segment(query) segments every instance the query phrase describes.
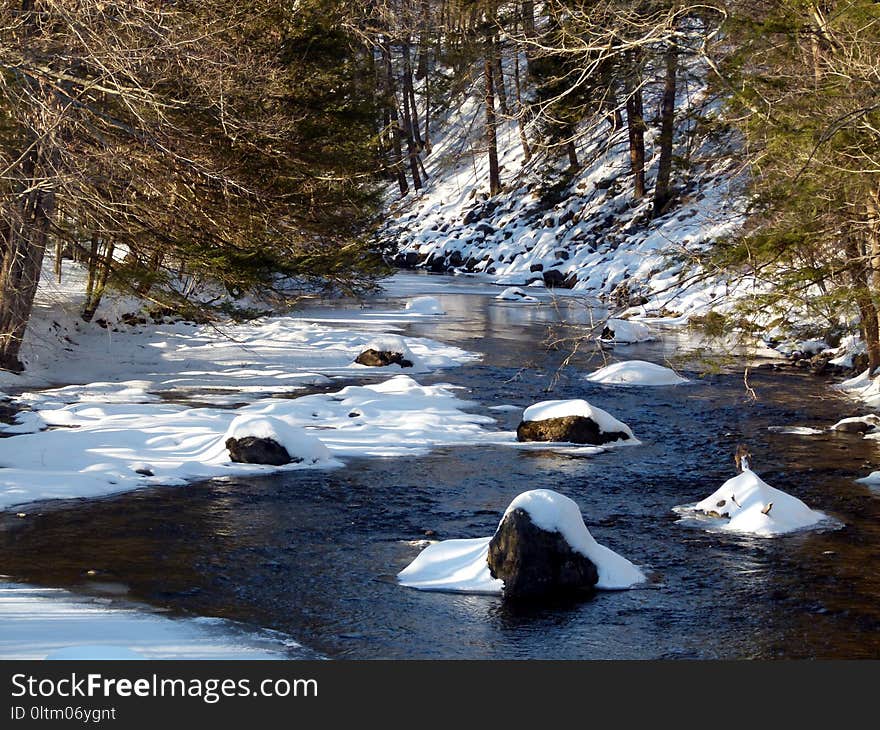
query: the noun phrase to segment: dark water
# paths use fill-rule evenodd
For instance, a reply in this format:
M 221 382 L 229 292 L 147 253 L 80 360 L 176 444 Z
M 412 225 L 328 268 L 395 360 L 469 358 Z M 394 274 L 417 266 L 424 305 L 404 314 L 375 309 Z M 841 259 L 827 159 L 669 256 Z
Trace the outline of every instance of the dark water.
M 43 508 L 28 518 L 0 517 L 2 571 L 18 580 L 100 593 L 102 583 L 126 587 L 131 597 L 177 611 L 225 617 L 287 632 L 312 649 L 339 658 L 624 658 L 879 657 L 880 646 L 880 499 L 852 478 L 868 472 L 877 455 L 875 443 L 849 435 L 798 436 L 769 432 L 768 425 L 826 426 L 859 408 L 828 391 L 827 382 L 801 373 L 753 369 L 749 378 L 758 400 L 747 398 L 741 368 L 728 367 L 678 388 L 613 389 L 585 383 L 581 375 L 596 364 L 597 354 L 586 351 L 557 373 L 568 350 L 544 347 L 549 314 L 464 293 L 440 296 L 450 316 L 410 326 L 409 334 L 433 337 L 487 354 L 483 362 L 427 377 L 464 386 L 477 408 L 497 417 L 501 428 L 515 427 L 516 415 L 485 410 L 499 404 L 525 405 L 547 398 L 584 397 L 628 423 L 644 444 L 587 458 L 493 446 L 445 448 L 423 458 L 352 460 L 343 468 L 146 490 L 99 501 L 68 503 L 64 509 Z M 438 539 L 491 535 L 504 508 L 517 493 L 538 487 L 556 489 L 576 499 L 595 538 L 651 571 L 652 583 L 636 590 L 599 594 L 588 602 L 536 607 L 511 607 L 495 597 L 423 593 L 396 586 L 392 576 L 419 552 L 412 542 L 432 530 Z M 846 523 L 844 529 L 761 540 L 719 534 L 677 524 L 671 507 L 705 497 L 732 474 L 732 452 L 740 440 L 751 445 L 756 470 L 769 482 Z M 681 345 L 673 341 L 618 349 L 614 357 L 664 360 Z

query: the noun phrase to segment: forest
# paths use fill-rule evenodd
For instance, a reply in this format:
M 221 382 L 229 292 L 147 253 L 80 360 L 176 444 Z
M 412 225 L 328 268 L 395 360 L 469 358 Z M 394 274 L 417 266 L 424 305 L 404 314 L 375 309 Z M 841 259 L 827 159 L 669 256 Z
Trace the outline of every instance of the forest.
M 135 293 L 158 307 L 210 318 L 209 308 L 190 297 L 195 281 L 217 281 L 233 297 L 249 290 L 276 290 L 285 302 L 297 291 L 358 292 L 389 271 L 373 235 L 389 196 L 416 200 L 427 176 L 425 166 L 448 109 L 469 89 L 481 107 L 481 150 L 489 169 L 480 191 L 502 198 L 514 188 L 516 171 L 498 169 L 498 125 L 515 124 L 526 163 L 535 160 L 548 185 L 566 186 L 565 172 L 581 167 L 577 144 L 603 124 L 627 132 L 629 164 L 625 181 L 632 200 L 649 200 L 645 223 L 675 211 L 687 162 L 672 143 L 684 128 L 713 128 L 720 152 L 736 162 L 735 176 L 748 210 L 741 229 L 707 246 L 697 262 L 704 272 L 750 276 L 764 283 L 761 305 L 796 306 L 827 328 L 856 316 L 873 368 L 880 364 L 877 309 L 880 292 L 880 109 L 876 94 L 880 62 L 877 3 L 740 0 L 719 3 L 414 0 L 171 3 L 40 0 L 5 1 L 0 12 L 2 263 L 0 267 L 0 365 L 20 371 L 19 353 L 46 249 L 87 264 L 89 274 L 82 318 L 90 320 L 107 286 Z M 699 76 L 709 91 L 703 109 L 682 110 L 676 96 L 687 74 Z M 650 120 L 657 164 L 649 168 L 645 147 Z

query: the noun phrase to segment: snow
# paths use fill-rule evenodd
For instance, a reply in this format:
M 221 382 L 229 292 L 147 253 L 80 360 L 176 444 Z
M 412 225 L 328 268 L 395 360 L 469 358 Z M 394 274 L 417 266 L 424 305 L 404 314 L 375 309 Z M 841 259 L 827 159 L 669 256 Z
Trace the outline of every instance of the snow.
M 518 287 L 509 287 L 505 289 L 495 297 L 497 300 L 508 301 L 533 302 L 538 302 L 539 300 L 525 292 L 524 290 Z
M 833 352 L 837 355 L 833 359 L 829 360 L 830 364 L 849 369 L 854 368 L 854 356 L 867 353 L 867 349 L 859 334 L 853 334 L 842 337 L 839 347 Z
M 800 435 L 804 436 L 825 434 L 825 430 L 812 427 L 796 426 L 768 426 L 768 431 L 776 433 L 792 435 Z
M 835 423 L 831 428 L 833 430 L 846 430 L 847 424 L 864 424 L 869 430 L 873 430 L 878 426 L 880 426 L 880 417 L 873 413 L 860 416 L 844 418 Z
M 548 531 L 561 533 L 571 547 L 592 561 L 597 567 L 599 578 L 596 588 L 607 590 L 620 590 L 630 588 L 646 580 L 645 575 L 628 560 L 595 541 L 584 523 L 579 507 L 572 499 L 551 490 L 539 489 L 520 494 L 509 505 L 503 516 L 516 509 L 525 509 L 537 526 Z M 427 591 L 502 594 L 503 581 L 492 578 L 487 562 L 488 546 L 492 537 L 482 538 L 449 540 L 429 545 L 405 568 L 398 574 L 398 581 L 405 586 Z
M 633 201 L 626 131 L 598 118 L 588 119 L 573 135 L 582 167 L 571 177 L 559 148 L 542 150 L 526 161 L 515 117 L 499 118 L 496 133 L 504 195 L 489 196 L 479 73 L 472 80 L 441 114 L 435 115 L 431 131 L 432 151 L 424 159 L 427 175 L 422 189 L 402 197 L 391 184 L 387 192 L 387 220 L 379 234 L 380 244 L 400 254 L 399 262 L 429 268 L 439 265 L 456 273 L 507 286 L 533 287 L 543 294 L 545 273 L 576 291 L 626 303 L 639 302 L 640 312 L 680 317 L 726 307 L 728 294 L 749 295 L 761 286 L 753 277 L 697 276 L 699 258 L 709 242 L 737 231 L 744 218 L 745 204 L 737 175 L 738 165 L 732 141 L 708 136 L 692 120 L 676 127 L 676 155 L 689 159 L 688 167 L 677 172 L 675 183 L 680 193 L 675 205 L 660 217 L 652 217 L 650 196 Z M 682 74 L 676 112 L 685 120 L 719 113 L 720 104 L 713 102 L 706 80 L 710 74 L 700 60 L 688 59 L 688 71 Z M 653 185 L 659 162 L 658 134 L 652 125 L 646 132 L 648 186 Z M 658 85 L 645 86 L 645 108 L 659 108 Z M 548 184 L 555 186 L 553 196 L 547 194 Z M 529 137 L 539 131 L 527 128 Z
M 591 382 L 612 385 L 625 385 L 656 386 L 675 385 L 688 382 L 688 380 L 678 375 L 671 369 L 657 364 L 639 360 L 632 360 L 610 364 L 586 376 L 586 380 Z
M 54 388 L 51 394 L 56 403 L 71 403 L 76 399 L 110 402 L 157 402 L 166 394 L 185 395 L 219 404 L 235 404 L 271 395 L 288 395 L 312 386 L 329 384 L 332 378 L 385 377 L 387 369 L 365 369 L 353 362 L 374 338 L 386 334 L 393 336 L 402 324 L 425 318 L 418 310 L 370 311 L 354 306 L 349 310 L 337 310 L 327 323 L 320 322 L 321 312 L 268 316 L 242 323 L 227 321 L 201 325 L 183 322 L 156 325 L 128 326 L 117 323 L 122 314 L 139 311 L 144 302 L 113 294 L 106 295 L 93 323 L 84 323 L 79 316 L 86 276 L 83 266 L 64 260 L 62 285 L 54 281 L 52 255 L 47 255 L 32 317 L 27 330 L 21 356 L 28 368 L 22 375 L 0 372 L 0 389 L 11 393 L 65 383 L 75 383 L 71 390 Z M 474 361 L 480 356 L 427 338 L 402 338 L 418 367 L 409 372 L 425 373 Z M 99 318 L 109 323 L 105 329 L 95 323 Z
M 570 399 L 568 400 L 553 400 L 539 402 L 525 409 L 522 416 L 522 421 L 537 421 L 574 416 L 580 416 L 592 419 L 598 426 L 601 433 L 623 432 L 631 439 L 635 438 L 633 433 L 629 427 L 603 410 L 582 399 Z
M 697 514 L 708 515 L 713 512 L 722 515 L 727 514 L 730 519 L 717 518 L 713 521 L 715 526 L 724 531 L 767 537 L 777 536 L 818 526 L 832 522 L 826 514 L 811 509 L 799 499 L 767 484 L 751 470 L 745 469 L 742 473 L 727 481 L 710 496 L 695 504 L 674 508 L 680 515 Z
M 299 427 L 293 426 L 280 418 L 243 414 L 233 419 L 222 439 L 224 444 L 228 438 L 241 439 L 247 437 L 253 437 L 271 439 L 285 448 L 293 461 L 311 464 L 328 463 L 332 461 L 331 452 L 318 438 Z
M 308 652 L 288 636 L 277 632 L 253 629 L 230 621 L 212 618 L 171 618 L 145 606 L 105 597 L 81 597 L 62 589 L 38 587 L 0 581 L 0 660 L 60 659 L 287 659 L 307 656 Z
M 867 370 L 843 382 L 834 387 L 849 396 L 864 403 L 869 407 L 874 408 L 880 407 L 880 380 L 876 377 L 872 378 L 869 371 Z
M 435 315 L 442 315 L 446 314 L 439 300 L 431 296 L 422 296 L 409 300 L 405 306 L 405 310 L 412 314 Z
M 0 424 L 0 433 L 8 434 L 12 435 L 26 433 L 32 433 L 43 430 L 47 428 L 47 424 L 39 414 L 31 411 L 21 411 L 15 415 L 15 424 Z
M 422 551 L 411 564 L 398 573 L 398 581 L 404 586 L 426 591 L 465 593 L 501 594 L 503 589 L 503 581 L 492 577 L 487 564 L 488 548 L 491 537 L 470 539 L 453 539 L 431 544 Z
M 439 444 L 471 443 L 485 433 L 483 426 L 494 423 L 490 417 L 465 411 L 471 404 L 458 398 L 453 387 L 445 384 L 423 386 L 407 375 L 399 375 L 383 382 L 294 398 L 264 398 L 239 408 L 193 408 L 169 403 L 126 403 L 76 402 L 65 405 L 54 404 L 37 412 L 51 430 L 0 439 L 0 508 L 45 499 L 95 497 L 151 485 L 181 485 L 192 480 L 285 470 L 339 466 L 344 457 L 420 455 Z M 272 433 L 306 461 L 278 467 L 231 463 L 224 442 L 233 433 L 252 435 Z M 147 463 L 155 476 L 135 473 Z
M 652 341 L 657 339 L 657 335 L 644 323 L 635 321 L 616 319 L 609 319 L 605 324 L 606 328 L 612 333 L 609 337 L 602 337 L 608 341 L 612 341 L 618 344 L 633 344 L 641 342 Z

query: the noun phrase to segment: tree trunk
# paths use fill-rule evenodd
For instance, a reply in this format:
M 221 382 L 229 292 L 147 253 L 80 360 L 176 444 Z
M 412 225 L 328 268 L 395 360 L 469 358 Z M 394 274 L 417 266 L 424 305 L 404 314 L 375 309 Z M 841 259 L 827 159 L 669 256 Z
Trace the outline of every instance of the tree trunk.
M 665 66 L 666 70 L 661 110 L 660 155 L 657 179 L 655 187 L 653 203 L 653 216 L 656 217 L 662 214 L 671 198 L 670 180 L 672 164 L 675 106 L 677 83 L 678 49 L 671 42 L 665 53 Z
M 114 245 L 111 243 L 107 244 L 106 250 L 102 261 L 97 255 L 96 237 L 93 237 L 92 242 L 93 249 L 96 253 L 95 258 L 97 265 L 91 291 L 82 312 L 81 317 L 84 321 L 89 322 L 92 320 L 101 301 L 107 285 L 112 268 L 113 257 L 114 253 Z
M 514 85 L 517 107 L 517 118 L 519 135 L 524 154 L 524 159 L 527 163 L 531 158 L 532 154 L 525 130 L 527 110 L 522 103 L 521 84 L 519 66 L 519 51 L 514 47 Z
M 566 150 L 569 163 L 569 167 L 572 172 L 576 172 L 580 167 L 575 143 L 573 139 L 570 139 L 566 144 Z M 570 133 L 573 133 L 573 130 L 569 130 Z
M 522 22 L 525 35 L 530 38 L 536 36 L 536 31 L 534 5 L 534 0 L 523 0 L 521 4 L 522 10 Z
M 493 39 L 493 44 L 494 81 L 495 91 L 499 101 L 499 108 L 502 114 L 507 118 L 510 114 L 510 110 L 507 97 L 506 88 L 504 84 L 504 78 L 502 62 L 502 54 L 501 45 L 496 36 Z
M 490 188 L 490 195 L 494 196 L 501 191 L 500 174 L 497 147 L 497 135 L 494 98 L 492 47 L 491 38 L 487 38 L 485 62 L 484 63 L 486 120 L 486 137 L 488 149 L 490 172 L 489 178 Z
M 39 281 L 50 224 L 55 204 L 54 189 L 45 185 L 52 175 L 52 165 L 46 164 L 46 152 L 42 145 L 35 145 L 17 167 L 19 196 L 6 210 L 9 235 L 0 266 L 0 369 L 21 372 L 24 368 L 18 356 L 32 309 L 34 298 Z
M 869 267 L 866 261 L 865 252 L 861 250 L 855 235 L 851 231 L 844 234 L 844 249 L 847 256 L 846 266 L 851 279 L 853 290 L 853 296 L 859 310 L 861 334 L 867 349 L 869 374 L 873 374 L 876 368 L 880 366 L 880 324 L 878 324 L 878 313 L 872 295 L 869 272 Z
M 627 124 L 631 165 L 634 181 L 634 198 L 639 199 L 644 197 L 646 191 L 645 180 L 645 166 L 644 125 L 641 81 L 636 59 L 633 55 L 629 60 L 626 78 L 626 95 Z
M 408 186 L 402 162 L 402 153 L 401 132 L 399 123 L 393 71 L 389 42 L 386 36 L 381 45 L 381 50 L 385 67 L 385 102 L 390 122 L 389 126 L 391 134 L 392 148 L 391 152 L 390 167 L 397 179 L 402 197 L 408 193 Z
M 55 247 L 54 272 L 58 284 L 62 283 L 62 268 L 63 246 L 62 240 L 60 238 L 56 240 Z

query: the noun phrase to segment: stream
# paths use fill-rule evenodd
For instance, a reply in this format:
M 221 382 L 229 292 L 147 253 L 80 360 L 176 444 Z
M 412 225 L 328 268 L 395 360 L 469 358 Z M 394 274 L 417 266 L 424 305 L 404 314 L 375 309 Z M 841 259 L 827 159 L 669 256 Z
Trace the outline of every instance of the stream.
M 550 398 L 585 398 L 628 424 L 643 443 L 590 456 L 501 445 L 441 447 L 424 457 L 352 459 L 342 468 L 210 481 L 181 488 L 154 487 L 104 499 L 42 504 L 25 521 L 0 513 L 2 572 L 17 581 L 63 588 L 90 595 L 120 595 L 177 613 L 216 616 L 285 632 L 310 649 L 330 658 L 446 659 L 877 658 L 880 654 L 880 525 L 880 498 L 853 478 L 867 474 L 877 460 L 877 443 L 852 434 L 793 435 L 767 429 L 775 425 L 825 427 L 860 410 L 857 404 L 830 390 L 828 380 L 793 370 L 751 369 L 748 380 L 757 398 L 748 397 L 740 361 L 709 370 L 682 334 L 670 333 L 662 341 L 614 348 L 611 359 L 672 360 L 693 382 L 676 387 L 616 388 L 588 383 L 582 376 L 602 364 L 602 353 L 589 346 L 572 355 L 568 346 L 548 344 L 548 326 L 590 317 L 582 303 L 563 299 L 560 308 L 495 301 L 498 289 L 450 277 L 406 275 L 401 279 L 410 294 L 432 294 L 448 312 L 404 325 L 404 334 L 436 339 L 484 354 L 482 361 L 416 378 L 459 385 L 476 410 L 496 418 L 499 430 L 515 429 L 520 412 L 488 410 L 497 405 L 525 406 Z M 510 606 L 497 597 L 419 592 L 398 586 L 393 576 L 419 553 L 418 540 L 490 536 L 507 504 L 521 491 L 550 488 L 575 499 L 596 539 L 636 563 L 650 575 L 649 584 L 630 591 L 601 592 L 589 601 Z M 733 451 L 740 441 L 751 446 L 754 470 L 766 481 L 845 523 L 843 528 L 766 539 L 711 532 L 678 523 L 671 507 L 703 499 L 734 474 Z M 388 309 L 388 300 L 376 297 L 368 306 Z M 326 309 L 328 320 L 339 314 L 339 307 Z

